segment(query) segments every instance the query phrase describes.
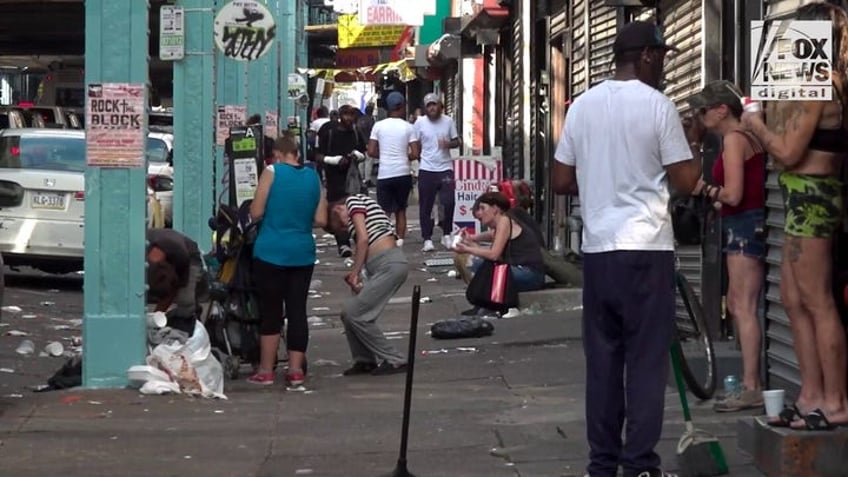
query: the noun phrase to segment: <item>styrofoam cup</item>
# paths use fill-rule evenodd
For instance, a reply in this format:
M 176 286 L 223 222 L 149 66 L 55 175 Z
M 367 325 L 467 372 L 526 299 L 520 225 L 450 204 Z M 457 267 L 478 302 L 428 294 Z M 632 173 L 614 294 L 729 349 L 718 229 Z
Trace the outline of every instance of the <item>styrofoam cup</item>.
M 763 390 L 763 396 L 767 417 L 774 418 L 778 417 L 784 406 L 785 391 L 781 389 L 775 390 Z
M 147 313 L 147 321 L 148 327 L 157 328 L 164 328 L 167 324 L 167 315 L 160 311 L 156 311 L 158 312 Z
M 44 351 L 51 356 L 56 357 L 62 356 L 64 352 L 64 347 L 60 342 L 54 341 L 49 343 L 45 346 Z

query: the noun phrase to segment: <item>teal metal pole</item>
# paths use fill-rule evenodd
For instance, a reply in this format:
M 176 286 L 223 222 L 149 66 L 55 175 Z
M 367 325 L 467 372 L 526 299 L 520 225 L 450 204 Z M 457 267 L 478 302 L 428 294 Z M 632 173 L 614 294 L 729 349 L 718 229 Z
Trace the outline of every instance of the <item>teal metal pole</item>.
M 246 105 L 246 63 L 228 58 L 219 50 L 216 50 L 216 106 L 233 105 Z M 223 202 L 227 203 L 227 194 L 222 194 L 227 187 L 227 170 L 224 161 L 224 146 L 216 146 L 216 165 L 215 169 L 216 185 L 216 200 L 220 198 Z M 227 2 L 218 0 L 218 9 Z
M 144 363 L 146 352 L 145 285 L 145 256 L 146 172 L 144 168 L 105 169 L 88 167 L 85 174 L 85 249 L 83 386 L 91 388 L 106 388 L 123 387 L 128 383 L 127 372 L 129 367 Z M 148 0 L 85 0 L 85 83 L 148 83 Z M 145 134 L 147 129 L 147 113 L 146 109 L 143 118 Z
M 295 72 L 295 66 L 298 34 L 306 34 L 302 31 L 297 33 L 297 24 L 296 20 L 297 6 L 295 0 L 281 1 L 282 10 L 279 21 L 280 25 L 278 30 L 281 44 L 281 61 L 279 66 L 280 70 L 281 90 L 287 92 L 288 88 L 288 75 Z M 288 117 L 295 115 L 295 102 L 289 99 L 287 94 L 280 94 L 280 120 L 281 128 L 285 130 Z
M 214 57 L 213 26 L 215 0 L 179 0 L 178 5 L 185 8 L 185 58 L 174 63 L 174 222 L 173 227 L 196 241 L 204 251 L 209 251 L 211 246 L 211 232 L 207 224 L 210 216 L 214 213 L 215 201 L 214 167 L 215 155 L 213 139 L 214 135 Z
M 248 115 L 255 114 L 260 114 L 264 125 L 265 111 L 274 109 L 273 92 L 277 84 L 272 85 L 270 76 L 275 60 L 272 49 L 267 54 L 257 60 L 249 62 L 247 66 L 247 87 Z M 276 0 L 265 0 L 264 2 L 276 20 Z M 277 35 L 280 32 L 278 24 Z
M 298 17 L 299 15 L 299 24 L 296 33 L 298 46 L 297 59 L 294 66 L 296 73 L 298 68 L 307 67 L 309 63 L 308 58 L 308 48 L 307 35 L 304 27 L 309 24 L 309 4 L 308 0 L 300 0 L 298 4 L 299 8 Z M 308 108 L 301 108 L 297 107 L 298 114 L 301 122 L 301 130 L 305 132 L 309 125 Z M 305 136 L 303 136 L 302 140 L 305 140 Z

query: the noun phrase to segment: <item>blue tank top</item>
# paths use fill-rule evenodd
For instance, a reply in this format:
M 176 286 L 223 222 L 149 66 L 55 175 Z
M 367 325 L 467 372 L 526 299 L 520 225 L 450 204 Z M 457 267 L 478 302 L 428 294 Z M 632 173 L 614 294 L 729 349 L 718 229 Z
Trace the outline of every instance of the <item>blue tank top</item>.
M 317 173 L 312 169 L 304 167 L 296 167 L 286 164 L 273 164 L 274 177 L 269 193 L 264 214 L 254 246 L 254 257 L 274 265 L 294 267 L 314 265 L 316 259 L 315 242 L 312 232 L 314 215 L 320 199 L 320 183 Z

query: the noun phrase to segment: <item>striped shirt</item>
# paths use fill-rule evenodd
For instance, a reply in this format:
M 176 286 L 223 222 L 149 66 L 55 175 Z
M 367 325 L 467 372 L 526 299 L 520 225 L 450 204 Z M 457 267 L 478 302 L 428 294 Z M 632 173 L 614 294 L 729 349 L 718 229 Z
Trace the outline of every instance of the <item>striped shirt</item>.
M 348 225 L 350 234 L 355 238 L 355 228 L 352 219 L 353 215 L 362 214 L 365 216 L 365 225 L 367 233 L 369 246 L 381 239 L 388 236 L 392 236 L 396 237 L 393 226 L 386 214 L 376 201 L 364 194 L 356 194 L 348 197 L 345 202 L 349 215 L 351 219 Z

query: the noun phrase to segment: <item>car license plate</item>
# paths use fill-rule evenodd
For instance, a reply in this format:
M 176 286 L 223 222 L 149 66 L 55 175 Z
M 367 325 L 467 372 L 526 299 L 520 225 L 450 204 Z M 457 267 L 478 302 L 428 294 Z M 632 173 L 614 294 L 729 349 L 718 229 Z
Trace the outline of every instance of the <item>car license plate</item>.
M 65 194 L 61 193 L 41 192 L 34 192 L 32 199 L 32 208 L 37 209 L 46 209 L 61 210 L 65 209 Z

